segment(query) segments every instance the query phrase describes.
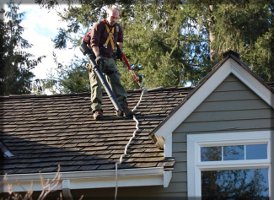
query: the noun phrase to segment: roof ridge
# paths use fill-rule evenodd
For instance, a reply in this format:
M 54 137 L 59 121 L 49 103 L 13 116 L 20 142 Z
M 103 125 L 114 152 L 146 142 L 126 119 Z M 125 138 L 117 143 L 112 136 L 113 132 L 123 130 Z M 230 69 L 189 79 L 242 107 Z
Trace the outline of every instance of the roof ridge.
M 12 95 L 14 94 L 4 96 L 0 96 L 0 98 L 12 98 L 17 99 L 29 97 L 34 98 L 39 98 L 50 97 L 48 98 L 55 97 L 71 96 L 78 96 L 90 94 L 89 92 L 85 92 L 81 93 L 77 93 L 63 94 L 54 94 L 50 95 L 42 94 L 44 95 L 28 94 L 18 94 Z
M 15 99 L 32 98 L 47 98 L 58 97 L 75 96 L 83 96 L 90 95 L 90 92 L 81 92 L 83 93 L 79 93 L 61 94 L 44 95 L 28 94 L 18 94 L 12 95 L 0 96 L 0 99 L 9 99 L 7 98 Z M 178 90 L 185 89 L 191 89 L 195 88 L 191 86 L 185 87 L 175 87 L 177 86 L 170 87 L 166 87 L 160 86 L 158 87 L 146 89 L 149 92 L 166 91 L 168 91 L 178 89 Z M 128 93 L 136 93 L 142 91 L 142 89 L 134 89 L 130 90 L 127 90 Z M 102 92 L 106 94 L 106 92 L 104 91 Z

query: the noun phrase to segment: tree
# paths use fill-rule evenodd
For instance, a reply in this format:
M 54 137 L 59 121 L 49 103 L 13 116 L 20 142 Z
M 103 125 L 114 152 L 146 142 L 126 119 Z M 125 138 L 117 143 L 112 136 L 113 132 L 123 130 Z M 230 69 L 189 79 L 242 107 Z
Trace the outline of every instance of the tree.
M 20 24 L 22 20 L 23 13 L 18 13 L 19 7 L 11 1 L 9 4 L 10 11 L 6 12 L 7 22 L 0 20 L 0 41 L 1 45 L 0 58 L 0 87 L 1 95 L 18 94 L 25 94 L 30 93 L 31 89 L 31 79 L 34 75 L 30 70 L 34 68 L 41 61 L 42 57 L 40 57 L 36 60 L 32 59 L 33 55 L 26 52 L 23 50 L 31 47 L 31 44 L 21 36 L 23 32 L 23 28 Z
M 166 87 L 175 86 L 182 86 L 188 81 L 195 83 L 208 72 L 209 63 L 208 60 L 208 47 L 205 38 L 206 38 L 201 32 L 205 30 L 198 30 L 195 24 L 194 17 L 195 17 L 191 9 L 191 5 L 185 5 L 180 3 L 180 1 L 164 1 L 159 4 L 153 3 L 144 5 L 136 3 L 132 8 L 134 16 L 128 16 L 123 21 L 126 32 L 125 43 L 124 47 L 125 51 L 135 63 L 141 63 L 144 67 L 143 72 L 147 81 L 146 82 L 146 87 L 153 87 L 162 86 Z
M 59 72 L 60 76 L 58 82 L 60 85 L 60 91 L 63 93 L 75 93 L 90 92 L 90 87 L 87 69 L 85 66 L 85 63 L 80 59 L 74 60 L 70 66 L 62 67 L 59 68 Z M 79 63 L 83 62 L 82 63 L 82 64 Z
M 222 54 L 228 50 L 233 50 L 240 53 L 241 57 L 245 62 L 250 64 L 252 70 L 267 81 L 274 80 L 273 59 L 273 43 L 274 39 L 273 32 L 273 2 L 269 0 L 258 1 L 232 1 L 224 0 L 218 3 L 210 0 L 191 0 L 183 1 L 179 0 L 165 1 L 144 1 L 116 1 L 123 7 L 120 22 L 124 28 L 125 34 L 124 47 L 124 51 L 132 64 L 141 64 L 143 68 L 142 72 L 145 77 L 145 87 L 153 87 L 162 86 L 166 87 L 175 86 L 184 86 L 184 84 L 190 82 L 195 84 L 210 71 L 212 66 L 222 58 Z M 79 45 L 80 37 L 76 38 L 70 37 L 76 33 L 80 33 L 83 29 L 82 35 L 88 30 L 91 25 L 105 15 L 104 8 L 101 2 L 96 0 L 93 4 L 87 4 L 84 0 L 81 5 L 77 7 L 71 6 L 62 17 L 70 23 L 66 30 L 62 29 L 55 40 L 56 48 L 63 48 L 68 40 L 73 41 L 75 45 Z M 118 61 L 123 83 L 128 88 L 136 88 L 130 77 Z M 103 2 L 107 5 L 116 2 L 110 0 Z
M 185 9 L 179 0 L 159 2 L 157 1 L 151 3 L 145 4 L 139 1 L 132 4 L 123 4 L 124 12 L 121 13 L 121 23 L 124 28 L 125 34 L 124 47 L 124 51 L 132 64 L 142 65 L 144 69 L 140 72 L 145 75 L 145 86 L 149 87 L 166 86 L 164 87 L 177 86 L 183 86 L 187 81 L 197 82 L 201 76 L 206 74 L 208 70 L 208 58 L 207 53 L 203 53 L 208 49 L 203 38 L 197 34 L 193 34 L 195 28 L 191 21 L 190 13 L 192 9 Z M 76 8 L 72 7 L 63 15 L 63 19 L 69 21 L 67 30 L 61 29 L 55 39 L 56 48 L 65 48 L 67 40 L 79 45 L 80 36 L 76 41 L 70 34 L 80 31 L 80 27 L 85 30 L 82 35 L 86 32 L 93 22 L 97 21 L 106 14 L 100 11 L 102 7 L 98 6 L 97 9 L 92 9 L 92 5 L 83 4 Z M 118 62 L 119 67 L 122 74 L 122 82 L 128 88 L 136 88 L 132 81 L 132 79 L 128 72 L 122 68 L 122 64 Z M 202 60 L 205 64 L 202 67 L 198 65 Z M 129 5 L 131 9 L 126 9 Z M 184 28 L 184 32 L 180 31 Z
M 94 22 L 98 21 L 104 13 L 101 13 L 101 8 L 103 7 L 103 3 L 100 1 L 93 1 L 93 3 L 87 2 L 83 2 L 81 6 L 72 4 L 71 6 L 68 0 L 68 7 L 63 14 L 59 13 L 62 20 L 66 21 L 68 22 L 67 29 L 60 28 L 57 36 L 53 40 L 55 48 L 62 49 L 66 49 L 68 42 L 73 43 L 75 48 L 78 48 L 80 41 L 83 36 L 88 30 Z M 58 67 L 57 72 L 58 77 L 56 81 L 52 86 L 50 83 L 51 88 L 55 87 L 54 92 L 66 93 L 89 92 L 90 90 L 88 75 L 86 67 L 87 61 L 84 57 L 82 58 L 74 58 L 68 66 L 63 66 L 54 55 L 55 61 Z M 43 1 L 41 0 L 37 2 L 50 9 L 54 7 L 59 2 L 52 0 L 54 1 Z
M 230 1 L 224 0 L 221 2 L 215 2 L 207 0 L 199 0 L 197 1 L 189 0 L 197 14 L 197 22 L 202 26 L 206 27 L 209 37 L 209 43 L 211 55 L 211 61 L 212 65 L 221 59 L 222 53 L 228 50 L 233 50 L 239 53 L 244 61 L 250 65 L 252 70 L 266 81 L 274 81 L 273 58 L 274 58 L 273 45 L 274 36 L 273 33 L 273 16 L 274 12 L 273 7 L 274 3 L 270 0 L 256 1 Z

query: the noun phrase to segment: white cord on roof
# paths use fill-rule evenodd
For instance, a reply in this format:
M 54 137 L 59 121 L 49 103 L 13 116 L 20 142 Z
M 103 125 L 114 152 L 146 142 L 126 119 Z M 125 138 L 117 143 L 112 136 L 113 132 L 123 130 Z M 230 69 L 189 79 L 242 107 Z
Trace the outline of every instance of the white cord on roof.
M 146 89 L 142 89 L 142 92 L 139 100 L 136 105 L 132 110 L 133 113 L 137 108 L 141 102 L 141 101 L 143 97 L 144 93 L 148 92 L 147 91 Z
M 129 146 L 131 142 L 134 138 L 136 134 L 139 130 L 139 122 L 136 118 L 134 114 L 133 116 L 133 120 L 137 123 L 136 124 L 135 128 L 136 127 L 135 131 L 134 131 L 132 136 L 129 140 L 125 147 L 124 152 L 125 153 L 120 156 L 119 162 L 116 162 L 115 165 L 115 179 L 116 183 L 115 188 L 115 197 L 114 199 L 116 200 L 117 199 L 118 187 L 118 165 L 122 163 L 123 161 L 124 156 L 128 155 L 127 154 L 127 151 Z M 137 108 L 141 102 L 143 96 L 146 91 L 147 90 L 143 89 L 139 100 L 135 107 L 132 110 L 133 113 Z

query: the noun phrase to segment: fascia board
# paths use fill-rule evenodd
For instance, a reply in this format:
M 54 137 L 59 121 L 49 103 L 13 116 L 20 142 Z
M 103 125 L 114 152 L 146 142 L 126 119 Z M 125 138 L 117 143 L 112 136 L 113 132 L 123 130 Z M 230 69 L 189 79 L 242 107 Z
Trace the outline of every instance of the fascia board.
M 206 80 L 202 86 L 198 88 L 198 89 L 169 119 L 154 133 L 155 135 L 162 136 L 165 138 L 175 130 L 191 113 L 208 97 L 225 79 L 231 72 L 231 59 L 228 59 L 207 81 Z
M 175 113 L 161 126 L 156 130 L 154 134 L 158 136 L 163 136 L 165 139 L 170 137 L 170 136 L 175 129 L 194 111 L 227 77 L 231 74 L 235 75 L 240 80 L 262 99 L 270 106 L 274 109 L 274 93 L 265 86 L 256 78 L 242 66 L 233 59 L 229 58 L 215 71 L 209 79 L 205 81 Z M 168 148 L 165 148 L 168 152 L 165 151 L 165 156 L 172 156 L 168 150 Z M 166 146 L 170 146 L 167 143 Z
M 82 189 L 101 188 L 116 187 L 116 170 L 102 170 L 100 171 L 83 171 L 65 172 L 61 172 L 61 178 L 60 182 L 54 190 L 59 190 L 63 188 L 62 182 L 67 181 L 69 182 L 69 185 L 65 185 L 71 189 Z M 142 186 L 147 186 L 152 185 L 154 186 L 159 185 L 163 186 L 167 184 L 164 179 L 164 175 L 165 171 L 162 167 L 157 167 L 153 168 L 127 169 L 119 169 L 117 175 L 118 173 L 117 186 L 119 187 Z M 41 178 L 45 180 L 51 180 L 57 173 L 37 173 L 35 174 L 26 174 L 6 175 L 3 187 L 0 188 L 0 192 L 8 192 L 11 184 L 12 186 L 12 191 L 15 192 L 38 191 L 42 190 L 41 182 Z M 4 178 L 4 176 L 0 176 L 2 181 Z
M 250 73 L 249 73 L 242 67 L 238 67 L 238 63 L 237 63 L 233 60 L 231 60 L 232 73 L 239 79 L 256 94 L 263 100 L 271 107 L 274 108 L 274 95 L 271 90 L 270 90 L 265 86 L 257 79 Z
M 214 74 L 207 80 L 203 84 L 171 117 L 154 133 L 155 135 L 162 136 L 165 138 L 169 136 L 194 110 L 219 86 L 225 79 L 225 78 L 231 74 L 235 75 L 238 78 L 254 92 L 266 102 L 270 106 L 274 109 L 274 94 L 266 87 L 256 78 L 243 67 L 239 65 L 236 61 L 230 58 L 224 62 L 220 68 L 216 70 Z

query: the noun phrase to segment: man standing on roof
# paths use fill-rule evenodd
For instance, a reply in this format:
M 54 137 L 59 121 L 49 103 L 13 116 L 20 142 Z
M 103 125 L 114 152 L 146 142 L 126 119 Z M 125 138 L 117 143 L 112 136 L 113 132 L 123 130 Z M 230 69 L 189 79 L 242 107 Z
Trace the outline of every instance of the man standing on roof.
M 121 27 L 117 22 L 119 19 L 119 10 L 115 5 L 107 9 L 107 18 L 102 20 L 94 25 L 92 29 L 84 36 L 83 41 L 92 51 L 94 55 L 96 63 L 97 63 L 104 74 L 107 75 L 110 85 L 113 91 L 117 98 L 118 103 L 120 104 L 123 110 L 122 116 L 123 114 L 126 117 L 132 117 L 133 115 L 132 111 L 128 107 L 126 90 L 124 88 L 121 83 L 121 76 L 118 70 L 114 59 L 118 44 L 121 50 L 122 49 L 123 37 L 123 31 Z M 89 75 L 91 91 L 91 107 L 93 111 L 93 116 L 95 120 L 101 119 L 103 118 L 102 99 L 102 85 L 93 70 L 89 70 Z M 119 115 L 118 111 L 116 114 Z

